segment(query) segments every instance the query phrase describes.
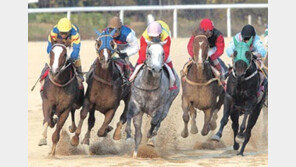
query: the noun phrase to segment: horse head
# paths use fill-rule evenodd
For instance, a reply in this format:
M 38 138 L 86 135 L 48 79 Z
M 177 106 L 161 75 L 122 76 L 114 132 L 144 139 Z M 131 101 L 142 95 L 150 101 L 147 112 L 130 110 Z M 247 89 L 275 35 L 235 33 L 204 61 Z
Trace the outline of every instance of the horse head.
M 204 68 L 204 64 L 208 59 L 208 52 L 209 44 L 208 39 L 205 34 L 199 33 L 194 37 L 193 48 L 193 54 L 194 52 L 193 60 L 198 67 L 202 67 L 203 70 Z
M 55 76 L 64 68 L 65 68 L 67 57 L 67 50 L 65 45 L 57 43 L 53 45 L 51 50 L 50 53 L 50 65 L 49 63 L 50 71 L 51 75 Z
M 152 72 L 153 74 L 160 73 L 164 64 L 164 52 L 163 45 L 168 41 L 158 42 L 154 42 L 146 41 L 148 45 L 146 55 L 146 59 L 145 63 L 148 68 L 148 70 Z
M 101 33 L 97 31 L 96 32 L 98 36 L 97 40 L 96 38 L 95 48 L 97 53 L 97 57 L 99 62 L 102 66 L 103 69 L 107 69 L 111 60 L 113 54 L 114 54 L 116 46 L 116 44 L 113 39 L 113 36 L 116 31 L 116 29 L 113 29 L 111 32 L 107 31 L 107 30 Z
M 252 56 L 253 56 L 250 50 L 250 46 L 252 42 L 253 38 L 252 36 L 249 41 L 247 43 L 245 42 L 238 42 L 234 36 L 233 38 L 234 43 L 235 47 L 235 50 L 233 55 L 234 69 L 233 69 L 235 74 L 239 79 L 243 79 L 246 72 L 249 68 L 251 66 Z

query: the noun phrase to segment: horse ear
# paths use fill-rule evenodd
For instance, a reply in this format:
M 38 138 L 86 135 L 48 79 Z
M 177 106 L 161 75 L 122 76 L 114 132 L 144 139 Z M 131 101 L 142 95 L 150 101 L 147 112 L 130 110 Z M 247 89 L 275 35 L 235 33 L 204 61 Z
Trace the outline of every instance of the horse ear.
M 159 43 L 162 45 L 165 45 L 167 42 L 167 40 L 164 41 Z
M 250 44 L 251 46 L 253 39 L 253 35 L 247 43 L 247 44 L 250 48 Z
M 102 35 L 101 34 L 97 29 L 94 29 L 94 30 L 97 35 L 98 36 Z
M 115 33 L 117 29 L 115 28 L 111 31 L 110 35 L 113 36 Z
M 238 45 L 238 42 L 234 36 L 233 39 L 233 40 L 235 47 Z

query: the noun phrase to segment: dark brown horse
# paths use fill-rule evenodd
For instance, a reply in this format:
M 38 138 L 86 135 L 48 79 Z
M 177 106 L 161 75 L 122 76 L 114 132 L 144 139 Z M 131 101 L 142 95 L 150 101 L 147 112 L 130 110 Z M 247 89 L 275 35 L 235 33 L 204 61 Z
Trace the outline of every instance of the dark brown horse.
M 84 90 L 79 88 L 78 82 L 75 75 L 75 69 L 72 64 L 72 63 L 67 61 L 67 53 L 66 46 L 62 44 L 54 44 L 50 53 L 50 57 L 49 72 L 46 78 L 45 78 L 43 91 L 41 91 L 43 113 L 44 117 L 43 123 L 45 128 L 43 134 L 43 138 L 39 141 L 39 146 L 46 145 L 47 143 L 47 129 L 49 125 L 52 129 L 56 124 L 56 129 L 52 136 L 52 143 L 53 141 L 52 149 L 50 155 L 54 156 L 56 148 L 57 143 L 60 137 L 60 132 L 65 122 L 68 117 L 70 110 L 72 117 L 72 124 L 70 127 L 70 132 L 74 132 L 76 128 L 74 120 L 74 112 L 82 106 L 83 100 Z M 52 118 L 55 115 L 57 115 L 57 119 Z
M 102 32 L 96 41 L 96 48 L 98 56 L 95 61 L 95 65 L 94 72 L 90 76 L 88 81 L 88 87 L 85 96 L 84 100 L 83 107 L 80 114 L 80 119 L 78 127 L 71 141 L 71 145 L 77 146 L 79 143 L 79 135 L 80 135 L 83 122 L 89 112 L 88 125 L 88 130 L 82 142 L 84 144 L 89 144 L 90 132 L 93 127 L 95 122 L 95 118 L 94 113 L 96 109 L 105 115 L 105 119 L 97 134 L 100 137 L 104 137 L 114 128 L 108 125 L 112 120 L 121 100 L 123 100 L 125 104 L 124 110 L 117 125 L 117 128 L 114 134 L 114 139 L 119 141 L 120 137 L 120 131 L 123 125 L 126 121 L 126 116 L 127 106 L 130 96 L 130 86 L 129 86 L 122 90 L 122 84 L 123 82 L 115 61 L 112 57 L 115 48 L 115 43 L 112 37 L 112 31 L 109 35 L 107 32 Z
M 195 108 L 204 111 L 205 116 L 204 119 L 204 125 L 201 134 L 204 136 L 208 134 L 209 130 L 215 130 L 216 126 L 217 113 L 221 107 L 223 103 L 225 94 L 223 88 L 219 83 L 219 81 L 212 72 L 212 68 L 208 60 L 208 51 L 209 45 L 208 40 L 206 36 L 200 33 L 195 37 L 193 46 L 194 48 L 194 56 L 192 62 L 188 67 L 188 73 L 186 72 L 182 79 L 182 87 L 183 91 L 182 98 L 182 104 L 183 114 L 184 128 L 181 134 L 182 137 L 186 138 L 188 135 L 188 123 L 191 116 L 191 133 L 194 134 L 198 133 L 195 118 L 196 120 L 196 112 Z M 184 67 L 187 69 L 187 66 Z M 219 100 L 216 99 L 219 98 Z

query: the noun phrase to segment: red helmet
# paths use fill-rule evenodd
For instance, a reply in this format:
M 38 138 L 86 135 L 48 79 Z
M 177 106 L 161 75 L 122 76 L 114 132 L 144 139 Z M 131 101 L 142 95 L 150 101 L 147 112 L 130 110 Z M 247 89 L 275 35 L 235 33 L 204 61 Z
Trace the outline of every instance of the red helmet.
M 204 19 L 200 22 L 199 29 L 201 29 L 205 31 L 209 30 L 213 30 L 214 27 L 212 21 L 210 19 L 206 18 Z

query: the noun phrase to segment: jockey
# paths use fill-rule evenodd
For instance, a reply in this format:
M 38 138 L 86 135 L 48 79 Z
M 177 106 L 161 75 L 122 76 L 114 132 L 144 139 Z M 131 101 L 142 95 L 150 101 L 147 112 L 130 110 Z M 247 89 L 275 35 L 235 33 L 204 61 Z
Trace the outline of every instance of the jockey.
M 51 50 L 54 43 L 58 41 L 63 41 L 63 43 L 67 46 L 72 46 L 73 50 L 70 56 L 70 61 L 72 61 L 76 69 L 76 75 L 78 80 L 80 84 L 81 87 L 82 85 L 83 80 L 84 82 L 81 66 L 81 61 L 79 57 L 80 48 L 81 44 L 80 39 L 79 30 L 77 26 L 72 24 L 70 20 L 66 18 L 63 18 L 59 20 L 58 24 L 54 26 L 49 35 L 48 38 L 47 54 L 49 54 Z M 43 80 L 46 76 L 43 76 L 48 67 L 44 67 L 41 76 Z
M 169 56 L 170 54 L 171 37 L 171 33 L 168 25 L 164 22 L 160 20 L 156 21 L 151 22 L 143 33 L 141 38 L 140 39 L 140 43 L 139 58 L 138 58 L 136 67 L 134 73 L 136 74 L 139 70 L 141 66 L 140 65 L 144 63 L 146 59 L 146 55 L 147 45 L 146 40 L 148 41 L 155 42 L 159 42 L 168 41 L 163 45 L 164 53 L 164 62 L 171 68 L 168 68 L 170 76 L 170 90 L 176 89 L 177 88 L 175 84 L 175 77 L 173 71 L 173 65 L 171 60 Z
M 247 42 L 248 42 L 251 37 L 253 37 L 253 40 L 251 45 L 250 48 L 251 51 L 256 58 L 256 61 L 255 61 L 258 68 L 261 69 L 262 69 L 261 65 L 263 65 L 262 58 L 264 58 L 266 55 L 266 50 L 263 45 L 263 44 L 258 35 L 256 35 L 256 32 L 253 26 L 248 24 L 249 25 L 245 25 L 240 32 L 235 35 L 236 40 L 240 42 L 242 41 Z M 234 49 L 235 51 L 235 46 L 233 40 L 233 38 L 231 42 L 230 42 L 228 47 L 226 51 L 228 56 L 231 57 L 233 57 Z M 259 70 L 260 78 L 261 82 L 259 83 L 262 85 L 266 84 L 266 79 L 262 71 L 260 70 Z M 259 89 L 264 90 L 264 87 L 263 86 Z M 261 94 L 263 94 L 262 91 Z
M 268 25 L 266 25 L 266 28 L 264 34 L 264 41 L 265 39 L 264 43 L 266 46 L 267 48 L 268 46 Z
M 205 34 L 207 36 L 210 47 L 208 51 L 208 55 L 210 58 L 210 62 L 211 60 L 215 67 L 220 73 L 220 80 L 224 87 L 225 83 L 225 79 L 224 76 L 225 72 L 221 66 L 220 62 L 222 62 L 222 61 L 219 57 L 223 54 L 225 45 L 223 35 L 220 31 L 215 28 L 211 20 L 207 18 L 205 18 L 200 22 L 199 29 L 196 30 L 191 37 L 187 46 L 188 52 L 191 57 L 195 56 L 194 55 L 193 50 L 193 46 L 194 38 L 196 35 L 198 31 L 203 31 Z
M 254 54 L 259 62 L 259 68 L 261 65 L 261 59 L 265 57 L 266 53 L 266 50 L 263 45 L 262 41 L 261 41 L 259 36 L 257 35 L 253 26 L 248 24 L 249 25 L 245 25 L 241 31 L 235 35 L 236 40 L 240 42 L 242 41 L 246 42 L 252 37 L 254 38 L 250 47 L 251 52 Z M 235 49 L 235 46 L 233 40 L 229 43 L 229 45 L 226 51 L 228 56 L 231 57 L 232 57 Z
M 114 35 L 113 34 L 113 38 L 116 44 L 117 44 L 116 51 L 121 59 L 122 59 L 129 64 L 128 58 L 133 55 L 137 54 L 138 50 L 139 52 L 139 47 L 138 43 L 137 38 L 134 31 L 130 28 L 124 25 L 122 25 L 121 19 L 117 17 L 113 17 L 109 22 L 108 27 L 103 31 L 107 31 L 111 32 L 113 29 L 117 29 Z M 128 82 L 128 80 L 124 74 L 124 73 L 121 69 L 119 70 L 123 79 L 123 84 L 127 84 Z M 129 69 L 129 65 L 125 66 L 124 64 L 124 69 L 125 67 L 127 72 Z

